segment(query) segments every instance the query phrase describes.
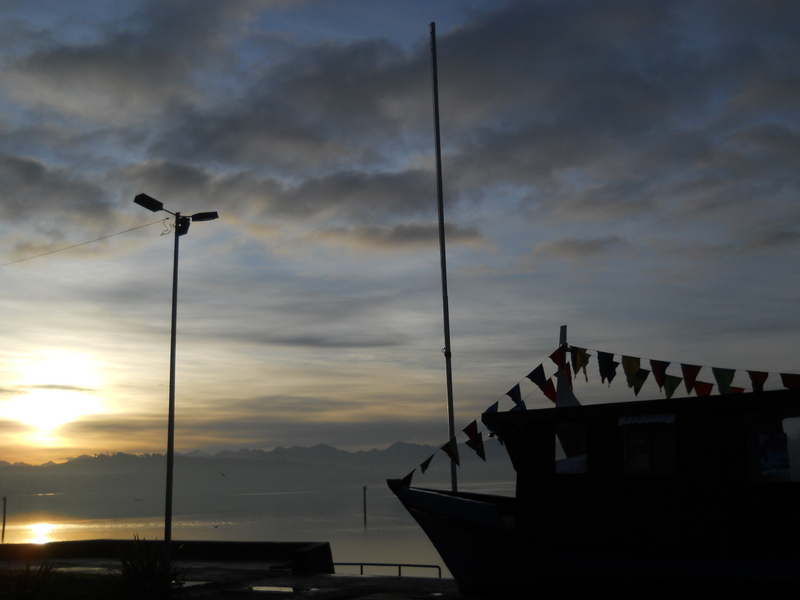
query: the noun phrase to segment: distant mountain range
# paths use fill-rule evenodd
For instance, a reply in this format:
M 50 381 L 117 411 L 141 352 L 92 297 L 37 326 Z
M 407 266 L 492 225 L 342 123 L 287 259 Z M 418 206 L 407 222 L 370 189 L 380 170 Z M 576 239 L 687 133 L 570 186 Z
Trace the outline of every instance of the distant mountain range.
M 441 486 L 449 481 L 449 458 L 437 447 L 404 443 L 397 443 L 383 450 L 347 452 L 325 444 L 309 447 L 224 451 L 212 455 L 199 452 L 177 455 L 175 465 L 175 505 L 189 504 L 197 511 L 211 511 L 226 504 L 233 496 L 239 499 L 267 494 L 299 492 L 314 490 L 338 490 L 374 486 L 384 489 L 386 478 L 402 478 L 416 468 L 414 485 Z M 0 496 L 7 496 L 17 512 L 45 512 L 90 518 L 113 518 L 122 512 L 130 517 L 158 515 L 163 508 L 165 457 L 159 454 L 140 455 L 115 453 L 79 456 L 63 462 L 40 465 L 0 462 Z M 513 481 L 515 476 L 504 449 L 493 439 L 486 443 L 487 462 L 483 462 L 474 452 L 462 445 L 459 479 L 462 484 Z M 418 465 L 432 455 L 434 459 L 424 475 Z

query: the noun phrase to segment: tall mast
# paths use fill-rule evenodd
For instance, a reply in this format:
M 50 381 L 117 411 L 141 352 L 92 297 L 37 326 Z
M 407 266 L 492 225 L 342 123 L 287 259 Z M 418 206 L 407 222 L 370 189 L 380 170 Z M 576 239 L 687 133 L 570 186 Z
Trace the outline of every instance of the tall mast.
M 453 395 L 451 349 L 450 342 L 449 305 L 447 285 L 445 231 L 443 193 L 440 132 L 439 121 L 438 81 L 435 22 L 431 22 L 430 26 L 432 61 L 433 99 L 435 138 L 438 220 L 442 292 L 443 300 L 444 342 L 443 354 L 445 358 L 448 412 L 449 436 L 450 443 L 455 439 L 454 410 Z M 457 491 L 457 465 L 451 458 L 451 483 L 452 491 Z

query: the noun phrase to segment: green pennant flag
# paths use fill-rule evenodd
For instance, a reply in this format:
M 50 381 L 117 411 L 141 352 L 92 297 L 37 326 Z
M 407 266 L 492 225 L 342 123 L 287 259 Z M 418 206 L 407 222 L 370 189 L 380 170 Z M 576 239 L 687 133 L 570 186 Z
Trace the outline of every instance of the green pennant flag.
M 712 372 L 717 383 L 718 389 L 720 394 L 728 394 L 733 393 L 731 386 L 735 373 L 735 369 L 727 369 L 712 367 Z
M 670 399 L 682 381 L 682 378 L 677 376 L 671 375 L 665 375 L 663 387 L 665 391 L 667 399 Z

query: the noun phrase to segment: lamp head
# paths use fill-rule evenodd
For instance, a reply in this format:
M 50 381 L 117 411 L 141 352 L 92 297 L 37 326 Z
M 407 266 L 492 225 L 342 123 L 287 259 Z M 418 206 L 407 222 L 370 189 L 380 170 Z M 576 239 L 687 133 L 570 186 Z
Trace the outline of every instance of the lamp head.
M 205 212 L 197 213 L 191 216 L 191 220 L 194 222 L 210 221 L 219 218 L 218 212 L 214 211 L 212 212 Z
M 139 205 L 153 212 L 158 212 L 164 210 L 163 203 L 143 193 L 140 193 L 135 197 L 134 202 Z

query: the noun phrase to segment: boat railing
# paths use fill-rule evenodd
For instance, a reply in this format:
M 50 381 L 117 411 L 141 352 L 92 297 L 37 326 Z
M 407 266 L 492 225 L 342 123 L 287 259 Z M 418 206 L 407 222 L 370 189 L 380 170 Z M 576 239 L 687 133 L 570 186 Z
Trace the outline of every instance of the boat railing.
M 397 573 L 399 577 L 402 577 L 402 568 L 411 568 L 436 569 L 438 573 L 438 577 L 442 578 L 442 570 L 439 565 L 425 564 L 401 563 L 388 563 L 366 562 L 336 562 L 333 567 L 344 566 L 355 566 L 360 567 L 360 575 L 364 575 L 364 567 L 384 567 L 397 568 Z

